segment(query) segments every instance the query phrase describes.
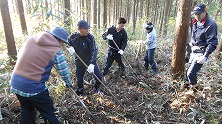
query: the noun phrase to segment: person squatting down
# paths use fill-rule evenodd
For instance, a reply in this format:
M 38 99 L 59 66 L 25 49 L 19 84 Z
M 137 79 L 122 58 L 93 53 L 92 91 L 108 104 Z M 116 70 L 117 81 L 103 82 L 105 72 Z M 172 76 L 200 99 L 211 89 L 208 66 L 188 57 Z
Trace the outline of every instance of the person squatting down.
M 152 23 L 150 22 L 146 25 L 144 25 L 145 30 L 146 28 L 147 37 L 145 41 L 142 42 L 146 45 L 146 51 L 144 59 L 145 63 L 144 64 L 145 69 L 147 69 L 148 71 L 149 65 L 150 65 L 152 69 L 150 72 L 152 74 L 157 74 L 157 64 L 155 60 L 154 59 L 155 50 L 157 45 L 156 42 L 157 41 L 155 28 L 154 27 Z
M 98 67 L 96 60 L 98 52 L 98 48 L 95 42 L 94 36 L 88 32 L 90 27 L 88 23 L 84 20 L 80 20 L 77 25 L 78 27 L 78 32 L 76 32 L 69 36 L 68 41 L 70 46 L 73 46 L 67 49 L 71 54 L 75 53 L 76 54 L 84 61 L 86 65 L 89 65 L 87 69 L 84 64 L 76 57 L 75 60 L 76 70 L 77 84 L 78 88 L 76 91 L 77 95 L 83 95 L 84 93 L 84 86 L 83 82 L 84 82 L 83 78 L 86 70 L 86 68 L 89 73 L 95 73 L 96 76 L 101 80 L 102 80 L 102 76 Z M 95 89 L 97 93 L 103 94 L 101 90 L 100 89 L 100 83 L 95 77 L 96 82 L 95 83 Z
M 54 66 L 61 77 L 68 87 L 72 87 L 72 83 L 68 66 L 62 48 L 64 42 L 67 43 L 68 32 L 64 29 L 60 27 L 55 27 L 49 32 L 42 32 L 38 34 L 27 39 L 23 46 L 20 50 L 18 55 L 18 59 L 14 68 L 10 83 L 11 87 L 11 92 L 15 93 L 21 105 L 21 124 L 35 124 L 35 108 L 39 111 L 41 115 L 44 119 L 45 123 L 54 124 L 58 124 L 59 122 L 54 113 L 56 108 L 54 108 L 52 99 L 50 98 L 48 89 L 45 85 L 45 83 L 49 78 L 52 67 Z
M 197 73 L 201 68 L 205 62 L 208 58 L 211 53 L 215 50 L 218 43 L 217 32 L 217 25 L 209 16 L 206 10 L 206 6 L 204 4 L 200 3 L 201 4 L 196 5 L 193 11 L 193 12 L 195 19 L 193 20 L 192 35 L 191 40 L 189 44 L 191 47 L 192 52 L 190 58 L 189 63 L 190 65 L 186 73 L 186 81 L 189 83 L 185 83 L 184 88 L 186 88 L 193 87 L 191 88 L 195 90 L 197 88 Z
M 121 56 L 122 56 L 125 49 L 127 45 L 127 41 L 128 39 L 127 34 L 124 28 L 125 26 L 126 21 L 125 18 L 120 17 L 118 20 L 117 25 L 113 25 L 112 27 L 108 28 L 108 29 L 102 36 L 103 39 L 106 40 L 108 39 L 108 47 L 109 45 L 108 52 L 106 58 L 106 62 L 105 62 L 103 75 L 105 76 L 109 71 L 109 69 L 114 61 L 115 60 L 117 62 L 122 73 L 123 74 L 125 70 L 125 67 L 122 61 Z

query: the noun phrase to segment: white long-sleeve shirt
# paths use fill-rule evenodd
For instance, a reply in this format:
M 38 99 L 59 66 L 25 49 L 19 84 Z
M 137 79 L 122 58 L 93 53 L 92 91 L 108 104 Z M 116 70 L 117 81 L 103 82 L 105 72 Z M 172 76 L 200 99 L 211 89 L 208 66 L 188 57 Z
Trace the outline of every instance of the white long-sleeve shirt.
M 146 48 L 147 49 L 151 49 L 156 48 L 156 32 L 154 26 L 153 29 L 150 33 L 147 33 L 147 39 L 145 40 Z

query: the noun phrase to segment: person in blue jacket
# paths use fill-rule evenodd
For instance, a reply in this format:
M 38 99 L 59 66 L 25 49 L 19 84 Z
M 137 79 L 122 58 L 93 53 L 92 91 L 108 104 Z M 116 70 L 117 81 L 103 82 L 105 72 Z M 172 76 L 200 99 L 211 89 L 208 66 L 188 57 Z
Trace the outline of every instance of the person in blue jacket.
M 89 33 L 89 29 L 90 27 L 88 23 L 84 20 L 80 20 L 77 25 L 78 27 L 78 32 L 76 32 L 69 36 L 68 41 L 71 47 L 71 50 L 70 48 L 68 49 L 71 54 L 75 53 L 76 54 L 84 61 L 87 66 L 88 64 L 88 68 L 86 68 L 82 62 L 76 57 L 75 60 L 76 70 L 77 84 L 78 88 L 76 91 L 77 95 L 83 95 L 84 93 L 84 86 L 83 82 L 84 82 L 83 78 L 86 71 L 86 70 L 90 73 L 95 73 L 96 76 L 101 80 L 102 80 L 102 77 L 100 71 L 96 62 L 97 55 L 98 51 L 98 48 L 93 35 Z M 100 82 L 96 78 L 95 87 L 96 92 L 101 93 L 103 92 L 100 89 Z
M 215 50 L 218 43 L 217 32 L 217 25 L 209 16 L 206 10 L 206 6 L 202 3 L 198 4 L 197 4 L 194 9 L 193 12 L 195 18 L 193 22 L 192 33 L 192 35 L 191 40 L 189 44 L 191 47 L 192 52 L 190 58 L 189 63 L 190 65 L 186 73 L 186 81 L 189 83 L 185 83 L 184 87 L 187 88 L 192 88 L 193 90 L 197 90 L 198 87 L 197 82 L 197 74 L 205 62 L 209 57 L 210 54 Z
M 123 72 L 125 71 L 125 67 L 122 61 L 121 56 L 122 56 L 124 51 L 126 47 L 128 38 L 127 39 L 127 34 L 124 28 L 125 26 L 126 21 L 125 18 L 120 17 L 116 26 L 115 25 L 109 28 L 102 36 L 103 39 L 106 40 L 108 39 L 108 45 L 109 47 L 108 52 L 106 58 L 106 62 L 105 62 L 103 75 L 105 76 L 109 71 L 109 69 L 114 61 L 115 60 L 118 64 L 121 71 Z
M 50 98 L 48 89 L 44 83 L 49 79 L 50 73 L 52 68 L 55 67 L 61 77 L 64 81 L 68 87 L 72 87 L 72 82 L 69 69 L 62 49 L 63 43 L 67 43 L 67 39 L 69 35 L 67 31 L 63 28 L 59 27 L 55 27 L 49 32 L 42 32 L 35 35 L 27 39 L 23 46 L 19 51 L 18 55 L 18 59 L 14 68 L 10 83 L 11 86 L 10 91 L 15 93 L 21 105 L 21 124 L 35 124 L 35 109 L 38 110 L 45 121 L 45 123 L 54 124 L 60 123 L 55 115 L 55 110 L 52 99 Z

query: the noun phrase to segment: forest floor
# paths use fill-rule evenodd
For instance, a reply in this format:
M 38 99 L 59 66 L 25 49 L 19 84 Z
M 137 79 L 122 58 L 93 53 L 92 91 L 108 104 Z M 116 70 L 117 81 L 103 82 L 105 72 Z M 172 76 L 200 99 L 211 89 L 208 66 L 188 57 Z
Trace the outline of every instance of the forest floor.
M 187 90 L 181 91 L 180 87 L 183 83 L 185 79 L 177 80 L 172 80 L 170 73 L 170 60 L 166 58 L 172 55 L 158 56 L 156 59 L 158 64 L 159 74 L 153 75 L 143 68 L 143 60 L 141 59 L 137 61 L 131 59 L 130 63 L 133 69 L 136 73 L 136 76 L 130 67 L 126 63 L 126 72 L 125 76 L 121 76 L 118 71 L 117 66 L 115 63 L 111 69 L 109 74 L 105 76 L 103 82 L 114 95 L 118 99 L 116 100 L 103 86 L 102 88 L 104 95 L 94 93 L 94 88 L 92 84 L 92 77 L 87 73 L 85 80 L 90 83 L 85 83 L 85 95 L 80 97 L 80 98 L 95 118 L 94 121 L 71 91 L 66 91 L 58 85 L 56 89 L 55 87 L 56 83 L 49 87 L 50 93 L 53 99 L 56 110 L 56 113 L 60 121 L 64 124 L 77 124 L 84 123 L 92 124 L 90 123 L 113 124 L 119 123 L 126 124 L 177 124 L 184 123 L 182 124 L 196 123 L 200 124 L 217 123 L 222 123 L 222 87 L 221 64 L 212 63 L 213 60 L 210 60 L 198 75 L 199 79 L 200 89 L 198 92 L 189 91 Z M 0 118 L 2 123 L 19 123 L 20 118 L 19 103 L 14 95 L 9 92 L 9 88 L 5 88 L 5 92 L 2 92 L 1 105 Z M 43 123 L 43 118 L 42 120 L 38 113 L 36 115 L 36 123 L 39 124 Z M 52 75 L 51 81 L 56 82 L 60 80 Z M 56 90 L 50 90 L 54 88 Z

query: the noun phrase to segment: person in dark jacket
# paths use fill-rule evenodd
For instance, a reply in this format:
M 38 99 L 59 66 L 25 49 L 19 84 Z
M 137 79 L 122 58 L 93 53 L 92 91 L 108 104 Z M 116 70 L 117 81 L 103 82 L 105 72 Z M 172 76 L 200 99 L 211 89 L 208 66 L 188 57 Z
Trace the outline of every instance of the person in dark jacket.
M 103 75 L 106 75 L 109 71 L 109 69 L 114 61 L 115 60 L 118 64 L 121 71 L 123 72 L 125 71 L 125 67 L 122 61 L 121 56 L 122 56 L 124 51 L 126 47 L 128 38 L 127 39 L 127 34 L 124 28 L 125 26 L 126 21 L 125 18 L 120 17 L 116 26 L 113 26 L 108 29 L 102 36 L 104 40 L 107 40 L 108 38 L 108 43 L 109 47 L 108 52 L 106 58 L 106 62 L 105 62 Z
M 185 83 L 184 87 L 189 88 L 189 87 L 195 90 L 198 90 L 195 88 L 198 88 L 197 81 L 197 74 L 205 62 L 208 58 L 211 53 L 215 50 L 218 43 L 217 32 L 217 25 L 209 16 L 206 11 L 206 7 L 203 3 L 196 5 L 193 11 L 193 12 L 195 19 L 193 22 L 192 33 L 192 35 L 191 40 L 189 44 L 191 47 L 192 52 L 190 58 L 189 63 L 190 65 L 186 73 L 186 79 L 188 83 Z
M 90 73 L 95 73 L 96 76 L 101 80 L 102 80 L 102 77 L 100 71 L 96 62 L 97 55 L 98 51 L 98 48 L 95 42 L 94 36 L 88 32 L 90 27 L 88 23 L 84 20 L 80 20 L 77 25 L 78 27 L 78 32 L 76 32 L 69 36 L 68 41 L 69 43 L 72 47 L 72 49 L 68 49 L 71 53 L 72 54 L 75 52 L 85 63 L 88 67 L 87 69 L 82 62 L 76 57 L 75 60 L 76 70 L 77 84 L 78 88 L 76 91 L 77 95 L 83 95 L 84 91 L 84 89 L 83 78 L 86 70 Z M 102 93 L 100 89 L 100 83 L 96 78 L 95 87 L 96 92 L 101 93 Z
M 11 87 L 11 92 L 15 93 L 21 105 L 21 124 L 35 124 L 35 109 L 37 109 L 40 113 L 46 122 L 44 123 L 57 124 L 60 123 L 54 114 L 55 110 L 52 99 L 50 98 L 48 89 L 45 85 L 45 83 L 49 78 L 52 67 L 55 66 L 55 67 L 59 74 L 66 84 L 67 86 L 72 87 L 72 83 L 69 69 L 62 48 L 64 42 L 67 43 L 68 32 L 64 29 L 60 27 L 56 27 L 49 32 L 42 32 L 38 34 L 27 39 L 23 46 L 20 50 L 18 54 L 18 59 L 14 68 L 10 83 Z

